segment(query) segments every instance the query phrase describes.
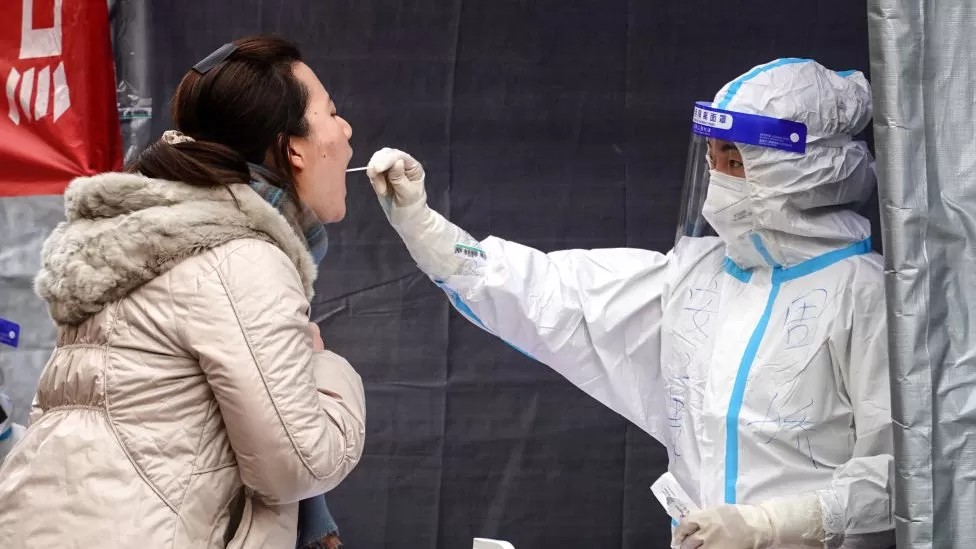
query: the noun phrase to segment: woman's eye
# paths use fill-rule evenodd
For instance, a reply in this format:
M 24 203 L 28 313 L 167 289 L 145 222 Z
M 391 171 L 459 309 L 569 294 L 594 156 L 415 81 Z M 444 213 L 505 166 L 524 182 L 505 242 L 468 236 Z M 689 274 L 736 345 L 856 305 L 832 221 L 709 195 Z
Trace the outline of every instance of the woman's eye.
M 730 168 L 736 169 L 743 168 L 744 166 L 742 162 L 735 160 L 730 160 L 729 163 Z

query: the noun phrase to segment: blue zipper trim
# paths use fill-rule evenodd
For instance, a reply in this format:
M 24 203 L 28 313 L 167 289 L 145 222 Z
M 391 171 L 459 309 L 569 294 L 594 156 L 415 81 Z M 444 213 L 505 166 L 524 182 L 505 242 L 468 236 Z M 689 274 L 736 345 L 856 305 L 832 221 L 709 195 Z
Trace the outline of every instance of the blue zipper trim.
M 736 504 L 736 487 L 739 467 L 738 462 L 739 455 L 738 446 L 738 423 L 748 378 L 772 314 L 773 305 L 780 289 L 780 282 L 774 282 L 771 289 L 764 312 L 748 343 L 737 373 L 726 419 L 726 443 L 725 502 L 729 504 Z

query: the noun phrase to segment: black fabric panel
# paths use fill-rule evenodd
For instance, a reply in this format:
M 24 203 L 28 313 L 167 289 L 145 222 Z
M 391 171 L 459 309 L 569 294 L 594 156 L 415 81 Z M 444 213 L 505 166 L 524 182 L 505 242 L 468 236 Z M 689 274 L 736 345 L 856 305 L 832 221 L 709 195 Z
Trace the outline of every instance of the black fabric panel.
M 408 150 L 426 165 L 430 204 L 479 238 L 495 235 L 546 250 L 630 246 L 666 251 L 673 241 L 693 100 L 708 99 L 727 81 L 758 64 L 784 56 L 814 57 L 832 68 L 868 70 L 866 7 L 848 0 L 799 3 L 758 2 L 583 0 L 402 1 L 181 0 L 153 6 L 150 80 L 155 109 L 154 136 L 169 127 L 168 100 L 186 69 L 226 41 L 256 32 L 276 32 L 297 41 L 354 129 L 354 165 L 364 165 L 373 151 L 387 145 Z M 331 251 L 322 266 L 314 312 L 327 345 L 348 358 L 362 374 L 367 386 L 367 448 L 360 466 L 327 498 L 348 548 L 468 548 L 474 536 L 506 538 L 519 549 L 559 547 L 638 548 L 666 546 L 671 528 L 648 487 L 667 465 L 667 451 L 557 375 L 472 325 L 450 308 L 441 291 L 417 271 L 395 233 L 389 227 L 363 174 L 349 175 L 348 219 L 330 227 Z

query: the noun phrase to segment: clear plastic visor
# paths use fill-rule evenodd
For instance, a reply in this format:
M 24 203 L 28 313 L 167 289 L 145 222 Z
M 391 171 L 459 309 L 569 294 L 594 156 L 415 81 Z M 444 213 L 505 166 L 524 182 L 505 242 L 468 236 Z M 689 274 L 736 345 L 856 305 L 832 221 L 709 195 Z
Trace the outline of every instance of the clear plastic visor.
M 689 142 L 675 243 L 683 237 L 699 237 L 717 235 L 701 214 L 707 194 L 711 167 L 709 161 L 709 141 L 715 143 L 726 142 L 770 148 L 802 154 L 806 153 L 807 127 L 801 123 L 758 115 L 724 110 L 712 107 L 710 102 L 697 102 L 693 113 L 691 138 Z

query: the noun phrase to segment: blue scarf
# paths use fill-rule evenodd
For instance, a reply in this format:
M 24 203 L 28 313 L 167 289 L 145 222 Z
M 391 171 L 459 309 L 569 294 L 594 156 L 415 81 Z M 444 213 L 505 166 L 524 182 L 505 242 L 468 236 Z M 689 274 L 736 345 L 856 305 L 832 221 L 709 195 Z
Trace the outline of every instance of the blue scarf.
M 316 263 L 319 264 L 327 254 L 328 246 L 328 236 L 325 226 L 318 218 L 312 210 L 300 202 L 296 204 L 283 189 L 273 183 L 278 179 L 268 168 L 255 164 L 249 164 L 252 180 L 250 184 L 251 188 L 281 213 L 299 236 L 303 238 Z

